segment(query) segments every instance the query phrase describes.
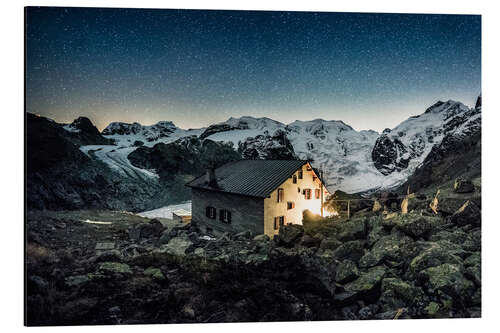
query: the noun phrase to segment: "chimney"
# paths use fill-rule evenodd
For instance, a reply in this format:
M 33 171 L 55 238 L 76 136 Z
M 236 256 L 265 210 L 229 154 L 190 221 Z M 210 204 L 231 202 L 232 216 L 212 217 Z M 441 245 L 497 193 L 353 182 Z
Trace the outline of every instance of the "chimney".
M 207 168 L 206 180 L 207 182 L 210 187 L 217 187 L 217 184 L 215 174 L 215 169 L 214 167 L 211 167 Z

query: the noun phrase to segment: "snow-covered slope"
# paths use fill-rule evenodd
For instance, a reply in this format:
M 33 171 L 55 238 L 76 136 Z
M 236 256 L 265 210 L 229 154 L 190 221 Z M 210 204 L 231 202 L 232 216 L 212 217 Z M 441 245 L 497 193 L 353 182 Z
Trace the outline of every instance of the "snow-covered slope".
M 418 116 L 411 117 L 391 130 L 387 128 L 377 140 L 372 151 L 372 159 L 377 169 L 383 174 L 389 178 L 402 178 L 406 178 L 412 174 L 415 170 L 424 160 L 431 150 L 433 146 L 438 145 L 447 134 L 466 120 L 462 117 L 471 109 L 459 102 L 450 100 L 446 102 L 439 101 L 430 107 L 422 114 Z
M 314 167 L 323 169 L 327 185 L 333 191 L 339 189 L 350 193 L 391 188 L 403 184 L 424 160 L 434 146 L 440 143 L 444 137 L 452 131 L 460 131 L 466 135 L 469 122 L 478 126 L 473 120 L 481 115 L 461 103 L 450 100 L 446 102 L 437 102 L 420 115 L 411 117 L 392 129 L 387 129 L 381 134 L 374 131 L 358 131 L 341 121 L 317 119 L 309 121 L 296 121 L 287 125 L 268 118 L 257 118 L 249 117 L 233 118 L 201 129 L 187 130 L 178 128 L 171 121 L 163 121 L 147 127 L 137 123 L 111 123 L 102 133 L 105 138 L 113 139 L 117 146 L 82 146 L 81 150 L 87 154 L 91 153 L 125 176 L 153 178 L 157 177 L 155 170 L 143 170 L 132 165 L 126 156 L 142 145 L 151 147 L 158 143 L 169 143 L 192 135 L 206 140 L 230 142 L 243 158 L 297 158 L 311 160 Z

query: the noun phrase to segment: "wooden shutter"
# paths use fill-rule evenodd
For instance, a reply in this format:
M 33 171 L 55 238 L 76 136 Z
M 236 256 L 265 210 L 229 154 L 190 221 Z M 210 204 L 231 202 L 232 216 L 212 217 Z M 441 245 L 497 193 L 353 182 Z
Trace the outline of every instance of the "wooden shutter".
M 278 230 L 278 217 L 274 217 L 274 230 Z
M 316 199 L 320 199 L 320 189 L 315 189 L 315 195 Z

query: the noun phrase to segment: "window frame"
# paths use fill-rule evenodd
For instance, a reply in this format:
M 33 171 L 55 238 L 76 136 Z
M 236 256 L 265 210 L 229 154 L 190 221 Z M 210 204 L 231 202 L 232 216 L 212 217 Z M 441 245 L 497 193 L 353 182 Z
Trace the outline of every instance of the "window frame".
M 217 209 L 215 207 L 211 206 L 206 206 L 206 217 L 212 219 L 216 219 L 217 215 Z M 211 213 L 211 212 L 213 212 L 213 217 Z
M 278 188 L 277 193 L 277 203 L 283 202 L 284 200 L 284 189 L 282 188 Z
M 226 209 L 220 209 L 219 212 L 219 219 L 222 223 L 231 224 L 232 217 L 230 211 Z

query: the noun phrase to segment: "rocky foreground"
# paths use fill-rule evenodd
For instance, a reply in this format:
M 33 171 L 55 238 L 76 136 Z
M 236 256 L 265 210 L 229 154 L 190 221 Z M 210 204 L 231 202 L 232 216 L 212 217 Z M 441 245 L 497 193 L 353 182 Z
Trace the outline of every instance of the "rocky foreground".
M 195 224 L 169 224 L 125 214 L 113 216 L 113 224 L 96 224 L 82 223 L 83 218 L 96 212 L 63 213 L 29 212 L 27 228 L 27 325 L 56 325 L 267 321 L 384 319 L 481 317 L 481 226 L 480 195 L 470 182 L 455 184 L 453 199 L 414 194 L 392 209 L 381 204 L 355 213 L 350 220 L 306 218 L 303 226 L 292 225 L 283 227 L 275 238 L 247 233 L 226 234 L 216 238 L 202 234 Z M 95 244 L 103 241 L 113 244 L 112 249 L 95 250 Z

